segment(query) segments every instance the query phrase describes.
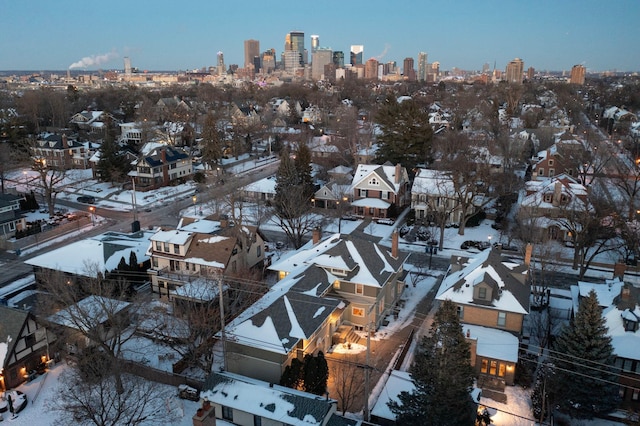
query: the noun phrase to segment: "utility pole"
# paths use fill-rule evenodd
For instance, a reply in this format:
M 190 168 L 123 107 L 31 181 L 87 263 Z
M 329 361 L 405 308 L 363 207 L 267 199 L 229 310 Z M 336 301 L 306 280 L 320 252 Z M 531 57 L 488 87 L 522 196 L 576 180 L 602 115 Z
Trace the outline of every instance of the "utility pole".
M 221 325 L 221 335 L 223 350 L 223 371 L 227 371 L 226 354 L 226 347 L 225 324 L 224 308 L 223 295 L 223 290 L 222 279 L 218 278 L 217 282 L 218 284 L 218 291 L 220 315 Z
M 370 343 L 371 323 L 368 323 L 366 327 L 367 335 L 367 347 L 366 356 L 365 375 L 364 410 L 363 408 L 364 420 L 369 423 L 370 418 L 369 408 L 370 380 Z

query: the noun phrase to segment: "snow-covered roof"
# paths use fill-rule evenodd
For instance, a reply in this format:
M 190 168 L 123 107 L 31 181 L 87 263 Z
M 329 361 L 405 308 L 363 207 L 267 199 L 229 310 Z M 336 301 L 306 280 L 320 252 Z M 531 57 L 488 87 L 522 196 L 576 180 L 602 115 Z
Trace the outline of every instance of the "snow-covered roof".
M 492 328 L 462 323 L 462 329 L 465 336 L 469 330 L 469 338 L 477 340 L 476 354 L 481 357 L 507 361 L 515 363 L 518 361 L 519 338 L 509 332 Z
M 243 191 L 247 192 L 251 192 L 269 194 L 274 194 L 277 193 L 275 189 L 277 181 L 274 176 L 270 176 L 251 183 L 243 187 Z
M 514 270 L 508 266 L 502 260 L 499 250 L 493 249 L 486 249 L 467 261 L 465 265 L 461 270 L 448 274 L 443 280 L 439 288 L 436 298 L 438 300 L 450 300 L 457 304 L 481 306 L 488 309 L 492 309 L 523 314 L 529 314 L 529 298 L 530 290 L 529 285 L 524 284 L 513 275 L 519 273 L 525 274 L 526 270 Z M 492 292 L 492 300 L 474 301 L 474 287 L 481 283 L 488 284 L 496 290 Z
M 59 271 L 80 276 L 95 277 L 97 272 L 110 271 L 116 268 L 123 257 L 128 264 L 131 252 L 135 253 L 137 261 L 141 263 L 149 259 L 147 251 L 153 231 L 141 231 L 130 234 L 115 232 L 109 232 L 76 242 L 67 245 L 27 260 L 24 263 L 37 267 Z
M 220 230 L 221 228 L 220 222 L 212 220 L 206 219 L 195 219 L 188 217 L 184 217 L 180 219 L 178 224 L 177 229 L 181 231 L 196 233 L 205 233 L 209 234 L 214 233 Z
M 415 177 L 411 190 L 412 194 L 431 194 L 448 197 L 455 197 L 455 190 L 450 172 L 428 169 L 419 169 L 418 173 Z
M 151 237 L 151 241 L 156 242 L 160 242 L 172 244 L 184 245 L 193 237 L 194 233 L 180 230 L 159 230 Z
M 521 205 L 525 207 L 530 207 L 550 209 L 556 208 L 559 201 L 557 196 L 565 196 L 567 201 L 562 204 L 564 210 L 577 211 L 583 211 L 594 209 L 591 205 L 582 199 L 587 196 L 587 189 L 581 184 L 574 179 L 567 175 L 562 174 L 543 180 L 534 180 L 526 182 L 525 189 L 528 194 L 522 200 Z M 551 199 L 545 199 L 545 195 L 551 195 Z
M 209 301 L 213 300 L 218 296 L 219 290 L 218 282 L 204 277 L 200 277 L 193 281 L 177 287 L 173 290 L 173 294 L 182 298 L 200 301 Z
M 613 305 L 616 297 L 620 296 L 622 288 L 624 284 L 619 278 L 613 278 L 615 279 L 606 280 L 605 283 L 596 283 L 579 281 L 578 283 L 579 297 L 588 297 L 589 293 L 593 290 L 596 294 L 598 301 L 600 307 L 608 307 Z
M 392 370 L 379 397 L 371 411 L 370 415 L 380 418 L 395 421 L 396 416 L 389 408 L 388 403 L 392 401 L 398 403 L 400 402 L 398 395 L 404 391 L 410 393 L 415 390 L 415 386 L 409 372 L 396 370 Z
M 224 406 L 262 418 L 275 424 L 318 425 L 327 424 L 327 417 L 332 415 L 336 411 L 335 401 L 324 397 L 268 383 L 229 373 L 212 373 L 206 380 L 200 397 L 208 399 L 212 403 Z
M 623 320 L 624 314 L 631 314 L 640 319 L 640 307 L 636 305 L 633 311 L 628 309 L 623 311 L 614 306 L 610 306 L 603 311 L 603 316 L 606 322 L 608 329 L 608 334 L 612 340 L 613 351 L 616 356 L 629 359 L 640 360 L 640 352 L 638 349 L 640 346 L 640 331 L 626 331 Z
M 48 317 L 48 321 L 59 325 L 84 331 L 88 331 L 108 320 L 111 316 L 117 314 L 130 305 L 129 302 L 113 299 L 101 296 L 91 295 L 75 304 Z
M 390 203 L 378 198 L 361 198 L 363 199 L 354 200 L 350 205 L 357 207 L 369 207 L 381 209 L 386 209 L 390 207 Z
M 373 174 L 377 175 L 383 182 L 385 184 L 396 193 L 398 193 L 401 185 L 407 181 L 408 177 L 405 167 L 399 167 L 401 176 L 396 176 L 396 171 L 397 169 L 395 165 L 379 165 L 359 164 L 354 175 L 352 182 L 352 188 L 358 188 L 367 180 L 371 178 Z

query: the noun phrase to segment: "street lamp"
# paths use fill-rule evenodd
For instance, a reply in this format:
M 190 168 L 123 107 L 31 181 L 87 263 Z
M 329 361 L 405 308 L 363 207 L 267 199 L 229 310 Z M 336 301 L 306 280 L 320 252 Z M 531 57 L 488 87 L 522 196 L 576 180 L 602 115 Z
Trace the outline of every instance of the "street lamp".
M 490 235 L 488 236 L 489 248 L 491 248 L 491 244 L 492 236 Z
M 26 190 L 25 192 L 28 192 L 28 185 L 27 172 L 25 171 L 22 172 L 24 177 L 25 182 L 25 186 Z
M 90 206 L 89 209 L 91 217 L 92 222 L 92 226 L 95 226 L 94 216 L 95 208 L 94 206 Z
M 194 217 L 196 214 L 196 205 L 197 197 L 198 196 L 194 195 L 193 194 L 192 199 L 194 207 Z

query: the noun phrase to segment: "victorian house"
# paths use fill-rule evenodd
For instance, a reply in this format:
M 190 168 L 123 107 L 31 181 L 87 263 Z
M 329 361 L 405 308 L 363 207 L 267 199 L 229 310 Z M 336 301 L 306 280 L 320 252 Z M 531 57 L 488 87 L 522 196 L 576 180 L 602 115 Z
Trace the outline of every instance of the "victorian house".
M 399 209 L 409 204 L 410 200 L 409 191 L 409 180 L 407 170 L 399 164 L 394 165 L 369 165 L 359 164 L 351 184 L 352 206 L 354 215 L 376 218 L 387 218 L 393 213 L 392 206 Z

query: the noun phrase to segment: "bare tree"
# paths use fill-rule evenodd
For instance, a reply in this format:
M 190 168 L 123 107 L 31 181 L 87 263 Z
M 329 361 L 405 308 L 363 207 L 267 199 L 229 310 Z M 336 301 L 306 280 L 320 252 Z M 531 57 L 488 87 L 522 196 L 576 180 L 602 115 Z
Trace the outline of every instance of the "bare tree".
M 107 374 L 101 378 L 87 378 L 78 368 L 71 368 L 62 373 L 55 398 L 51 399 L 47 404 L 51 410 L 58 414 L 56 421 L 63 425 L 92 424 L 98 426 L 134 425 L 151 424 L 169 424 L 178 420 L 176 413 L 168 412 L 166 404 L 167 399 L 173 396 L 173 389 L 169 387 L 164 387 L 150 381 L 131 375 L 124 375 L 123 382 L 127 392 L 119 393 L 115 391 L 114 377 Z
M 357 355 L 345 355 L 341 357 L 334 357 L 328 358 L 330 373 L 330 377 L 333 385 L 333 389 L 337 397 L 340 409 L 343 415 L 348 411 L 354 408 L 354 404 L 358 401 L 364 386 L 364 373 L 361 367 L 361 356 Z M 368 398 L 368 395 L 363 396 Z
M 36 186 L 40 191 L 44 198 L 44 200 L 47 205 L 50 216 L 53 216 L 55 212 L 55 204 L 58 193 L 61 191 L 61 185 L 66 176 L 66 168 L 51 167 L 44 158 L 36 158 L 33 164 L 33 169 L 40 175 Z

